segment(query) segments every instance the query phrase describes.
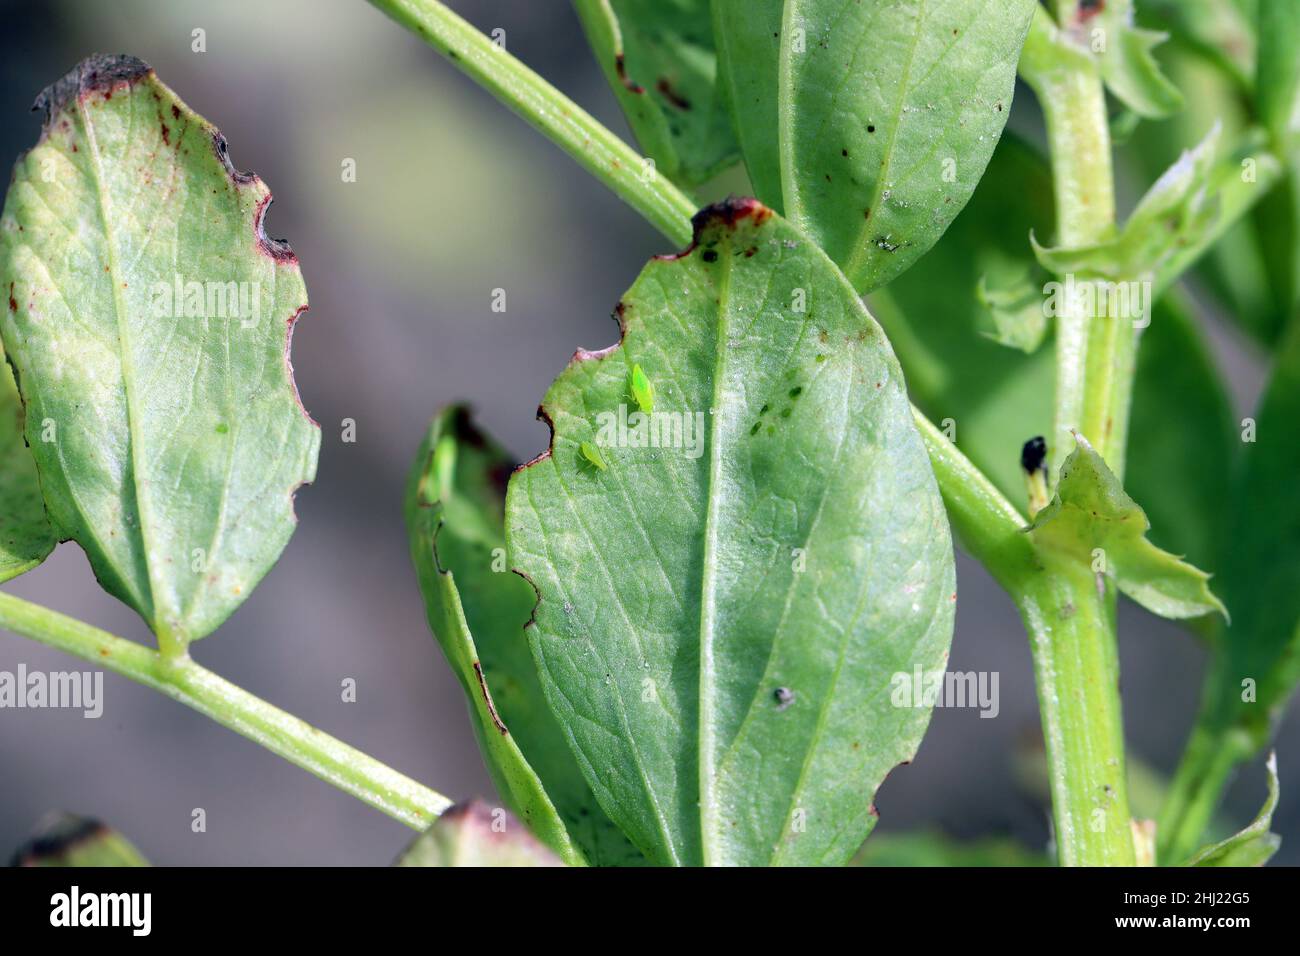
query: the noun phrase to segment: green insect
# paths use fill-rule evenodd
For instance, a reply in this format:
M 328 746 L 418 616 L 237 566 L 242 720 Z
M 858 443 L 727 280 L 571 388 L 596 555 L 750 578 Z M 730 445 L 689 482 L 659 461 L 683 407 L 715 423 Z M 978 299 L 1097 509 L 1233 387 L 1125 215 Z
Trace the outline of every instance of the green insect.
M 579 446 L 579 450 L 581 455 L 587 462 L 602 471 L 607 470 L 607 465 L 597 446 L 588 441 L 582 441 Z
M 643 413 L 648 414 L 653 411 L 655 391 L 654 387 L 639 364 L 634 364 L 630 376 L 630 392 L 636 403 Z

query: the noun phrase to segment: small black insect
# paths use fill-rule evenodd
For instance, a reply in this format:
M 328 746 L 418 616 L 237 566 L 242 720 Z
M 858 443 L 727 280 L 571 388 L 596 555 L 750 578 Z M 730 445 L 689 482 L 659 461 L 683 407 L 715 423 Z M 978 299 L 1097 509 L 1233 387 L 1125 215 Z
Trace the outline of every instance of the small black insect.
M 1021 465 L 1025 472 L 1030 475 L 1043 468 L 1047 452 L 1046 442 L 1043 436 L 1036 436 L 1025 443 L 1022 449 L 1021 458 Z
M 783 710 L 787 708 L 794 702 L 795 694 L 791 689 L 784 687 L 779 687 L 774 690 L 773 696 L 778 705 L 778 710 Z

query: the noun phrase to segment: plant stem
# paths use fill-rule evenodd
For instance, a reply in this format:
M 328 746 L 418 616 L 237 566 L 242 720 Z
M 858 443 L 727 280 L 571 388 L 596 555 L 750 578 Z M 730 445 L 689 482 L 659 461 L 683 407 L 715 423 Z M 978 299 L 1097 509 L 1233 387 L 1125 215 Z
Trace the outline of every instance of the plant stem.
M 1024 530 L 1025 519 L 977 469 L 919 411 L 914 416 L 925 441 L 952 524 L 966 548 L 1016 600 L 1030 638 L 1042 717 L 1059 859 L 1062 865 L 1134 865 L 1135 858 L 1130 829 L 1118 684 L 1118 665 L 1111 621 L 1111 602 L 1088 567 L 1065 562 L 1043 562 Z
M 981 471 L 920 411 L 913 406 L 914 419 L 925 444 L 953 528 L 965 549 L 985 567 L 1004 588 L 1014 595 L 1024 576 L 1038 567 L 1038 559 L 1029 537 L 1025 534 L 1026 520 Z
M 1134 865 L 1136 861 L 1127 796 L 1115 628 L 1115 591 L 1099 583 L 1087 564 L 1046 558 L 1040 573 L 1027 575 L 1012 589 L 1031 639 L 1052 794 L 1059 862 L 1063 865 Z M 1060 30 L 1041 6 L 1035 12 L 1020 61 L 1020 74 L 1035 91 L 1043 110 L 1052 165 L 1057 215 L 1057 242 L 1064 247 L 1086 246 L 1108 238 L 1115 229 L 1115 200 L 1105 91 L 1096 62 Z M 1126 319 L 1069 307 L 1058 316 L 1056 347 L 1057 376 L 1053 434 L 1049 443 L 1051 472 L 1056 477 L 1073 444 L 1067 437 L 1072 428 L 1089 438 L 1116 474 L 1122 477 L 1136 344 L 1133 322 Z M 1062 15 L 1073 11 L 1074 4 L 1057 3 Z
M 1106 238 L 1115 228 L 1115 206 L 1109 130 L 1104 89 L 1096 63 L 1061 32 L 1043 7 L 1035 11 L 1018 66 L 1021 75 L 1036 93 L 1044 115 L 1052 166 L 1057 222 L 1057 244 L 1069 248 L 1088 245 Z M 1090 386 L 1088 371 L 1102 371 L 1107 361 L 1124 360 L 1133 338 L 1131 323 L 1102 320 L 1076 309 L 1065 309 L 1057 318 L 1056 343 L 1057 374 L 1053 433 L 1049 441 L 1051 472 L 1055 476 L 1071 449 L 1070 430 L 1079 429 L 1111 465 L 1114 443 L 1102 439 L 1108 413 L 1126 394 L 1116 385 Z M 1125 400 L 1124 426 L 1126 431 L 1127 404 Z
M 1049 561 L 1035 573 L 1025 575 L 1012 589 L 1030 637 L 1043 727 L 1059 863 L 1064 866 L 1133 866 L 1136 862 L 1128 805 L 1116 646 L 1112 622 L 1113 603 L 1087 566 L 1068 561 Z
M 0 627 L 81 658 L 158 691 L 186 705 L 413 828 L 423 830 L 452 803 L 448 799 L 203 668 L 186 655 L 168 659 L 141 644 L 120 638 L 80 621 L 0 591 Z
M 692 237 L 690 218 L 696 211 L 696 204 L 629 146 L 545 80 L 437 0 L 369 0 L 372 4 L 448 58 L 454 65 L 560 147 L 680 247 L 688 244 Z

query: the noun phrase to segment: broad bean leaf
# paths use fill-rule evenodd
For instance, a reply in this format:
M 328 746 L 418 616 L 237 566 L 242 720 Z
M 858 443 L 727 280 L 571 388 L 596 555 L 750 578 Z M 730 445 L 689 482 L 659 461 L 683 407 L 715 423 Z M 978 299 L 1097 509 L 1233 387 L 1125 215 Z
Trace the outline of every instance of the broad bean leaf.
M 1196 617 L 1216 611 L 1227 616 L 1223 605 L 1208 588 L 1209 575 L 1150 543 L 1145 536 L 1150 526 L 1144 512 L 1124 491 L 1120 483 L 1103 460 L 1081 435 L 1076 434 L 1077 447 L 1064 462 L 1055 494 L 1047 506 L 1037 513 L 1028 530 L 1038 547 L 1092 565 L 1100 548 L 1105 566 L 1096 568 L 1114 579 L 1120 591 L 1158 615 L 1175 619 Z
M 1300 445 L 1295 440 L 1295 422 L 1300 419 L 1300 322 L 1294 322 L 1276 356 L 1271 379 L 1253 419 L 1254 429 L 1241 431 L 1246 438 L 1243 471 L 1230 499 L 1226 558 L 1222 573 L 1222 592 L 1233 619 L 1218 652 L 1222 659 L 1210 688 L 1210 711 L 1224 727 L 1233 723 L 1248 729 L 1257 748 L 1265 745 L 1275 719 L 1300 679 L 1300 498 L 1292 489 L 1296 474 L 1300 473 Z
M 1228 510 L 1233 467 L 1240 454 L 1241 443 L 1221 376 L 1183 297 L 1172 291 L 1159 299 L 1152 310 L 1150 326 L 1141 333 L 1132 406 L 1126 484 L 1134 499 L 1141 501 L 1151 523 L 1150 539 L 1161 547 L 1187 558 L 1194 565 L 1216 573 L 1226 564 Z
M 545 396 L 540 413 L 552 424 L 552 447 L 511 478 L 505 520 L 511 560 L 539 591 L 530 634 L 545 692 L 602 807 L 653 862 L 667 864 L 844 864 L 875 824 L 869 798 L 891 768 L 914 753 L 929 719 L 928 706 L 893 706 L 891 675 L 940 670 L 950 641 L 955 593 L 951 542 L 943 508 L 890 346 L 846 280 L 812 241 L 755 200 L 732 200 L 699 213 L 691 249 L 650 263 L 619 306 L 622 344 L 599 353 L 580 351 Z M 629 375 L 639 364 L 656 391 L 652 417 L 627 410 Z M 587 466 L 581 448 L 598 446 L 606 468 Z
M 1219 214 L 1217 198 L 1212 186 L 1219 129 L 1217 123 L 1197 146 L 1184 152 L 1177 162 L 1164 173 L 1141 199 L 1122 228 L 1114 237 L 1092 245 L 1074 248 L 1047 248 L 1034 241 L 1034 250 L 1042 266 L 1057 275 L 1076 274 L 1094 275 L 1117 281 L 1156 275 L 1184 248 L 1195 245 L 1209 232 Z
M 1000 344 L 1031 354 L 1039 348 L 1048 331 L 1048 316 L 1044 304 L 1042 275 L 1032 267 L 1032 263 L 1021 261 L 996 263 L 994 269 L 981 276 L 976 292 L 976 297 L 989 313 L 992 320 L 992 328 L 983 333 Z
M 1259 0 L 1259 48 L 1256 87 L 1257 108 L 1261 119 L 1271 135 L 1274 147 L 1286 167 L 1289 179 L 1284 195 L 1289 201 L 1288 260 L 1292 308 L 1300 299 L 1300 5 L 1290 0 Z
M 46 516 L 34 460 L 23 438 L 23 410 L 11 371 L 0 347 L 0 582 L 7 581 L 39 565 L 53 549 L 56 539 Z
M 44 818 L 31 838 L 15 851 L 10 865 L 17 867 L 73 867 L 77 868 L 146 867 L 150 865 L 137 848 L 118 832 L 97 820 L 57 811 Z
M 1046 236 L 1054 230 L 1053 190 L 1049 167 L 1038 151 L 1011 132 L 1005 133 L 971 201 L 929 254 L 870 300 L 873 311 L 885 329 L 905 371 L 911 395 L 932 421 L 948 428 L 958 447 L 1014 502 L 1025 499 L 1025 481 L 1018 462 L 1025 440 L 1050 433 L 1054 372 L 1052 349 L 1042 347 L 1031 355 L 1002 346 L 985 334 L 995 322 L 977 296 L 981 282 L 1019 260 L 1027 271 L 1033 264 L 1028 239 L 1031 230 Z
M 721 66 L 735 110 L 741 145 L 758 194 L 819 243 L 861 293 L 885 285 L 928 251 L 971 197 L 1002 132 L 1011 106 L 1017 62 L 1035 5 L 1034 0 L 949 0 L 943 3 L 896 0 L 715 0 Z
M 1269 756 L 1266 766 L 1268 778 L 1268 793 L 1264 804 L 1255 819 L 1245 828 L 1224 840 L 1204 848 L 1194 855 L 1185 865 L 1204 867 L 1229 867 L 1262 866 L 1278 851 L 1282 837 L 1269 831 L 1280 796 L 1276 753 Z
M 450 807 L 407 847 L 393 864 L 398 867 L 564 867 L 564 862 L 533 836 L 525 826 L 502 810 L 476 800 Z
M 1256 340 L 1271 350 L 1290 313 L 1290 202 L 1286 176 L 1268 194 L 1257 201 L 1251 211 L 1229 227 L 1195 265 L 1198 281 L 1222 304 L 1222 311 Z M 1166 122 L 1140 124 L 1130 145 L 1120 153 L 1137 181 L 1153 181 L 1177 160 L 1186 143 L 1199 142 L 1215 121 L 1223 123 L 1223 142 L 1237 144 L 1234 155 L 1224 157 L 1213 186 L 1222 196 L 1231 188 L 1240 189 L 1242 176 L 1249 170 L 1257 180 L 1266 177 L 1270 164 L 1263 149 L 1262 130 L 1254 129 L 1240 90 L 1223 71 L 1176 44 L 1168 60 L 1173 77 L 1198 109 L 1186 110 Z M 1220 7 L 1236 9 L 1226 0 Z M 1250 62 L 1253 77 L 1253 44 Z
M 1300 139 L 1300 22 L 1300 7 L 1291 0 L 1259 0 L 1259 44 L 1256 86 L 1256 99 L 1260 118 L 1283 155 L 1288 155 Z
M 16 165 L 0 222 L 0 279 L 10 296 L 0 326 L 26 405 L 26 426 L 49 516 L 60 537 L 75 539 L 84 549 L 102 586 L 144 616 L 163 647 L 175 650 L 211 632 L 243 601 L 278 557 L 294 528 L 293 495 L 314 474 L 320 434 L 298 399 L 289 360 L 289 337 L 308 300 L 297 260 L 284 242 L 267 238 L 261 226 L 271 195 L 261 180 L 233 169 L 221 133 L 189 109 L 139 59 L 95 56 L 85 61 L 40 96 L 46 119 L 39 142 Z
M 620 103 L 643 151 L 655 161 L 657 171 L 688 187 L 702 183 L 740 159 L 730 113 L 717 80 L 717 55 L 714 48 L 712 16 L 709 0 L 573 0 L 598 61 Z
M 602 812 L 582 777 L 560 727 L 546 705 L 524 631 L 536 599 L 532 587 L 509 570 L 505 556 L 504 493 L 512 465 L 503 451 L 472 425 L 465 407 L 451 407 L 436 416 L 417 455 L 408 484 L 406 511 L 412 557 L 432 629 L 467 696 L 475 734 L 499 793 L 542 841 L 569 863 L 607 865 L 635 863 L 641 856 Z

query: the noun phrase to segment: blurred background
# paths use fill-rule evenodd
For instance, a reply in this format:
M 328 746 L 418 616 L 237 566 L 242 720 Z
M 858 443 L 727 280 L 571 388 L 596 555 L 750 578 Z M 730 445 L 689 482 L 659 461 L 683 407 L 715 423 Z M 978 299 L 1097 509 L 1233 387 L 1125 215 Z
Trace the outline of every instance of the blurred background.
M 7 164 L 38 137 L 34 96 L 90 52 L 138 54 L 191 106 L 225 131 L 236 167 L 259 173 L 277 197 L 266 231 L 289 240 L 302 263 L 312 305 L 294 335 L 294 364 L 302 399 L 324 429 L 318 481 L 298 494 L 299 528 L 274 571 L 224 627 L 192 650 L 200 663 L 455 799 L 493 793 L 472 738 L 462 694 L 427 630 L 409 559 L 400 506 L 407 467 L 433 410 L 455 400 L 471 401 L 483 425 L 523 461 L 546 446 L 547 430 L 533 416 L 543 392 L 577 346 L 601 348 L 618 338 L 609 312 L 651 254 L 672 251 L 657 233 L 563 155 L 427 48 L 361 0 L 64 0 L 55 3 L 0 0 L 0 162 Z M 103 718 L 86 721 L 77 710 L 0 710 L 0 859 L 7 856 L 51 808 L 95 816 L 118 828 L 157 864 L 387 864 L 412 836 L 406 828 L 178 704 L 108 673 Z M 1001 709 L 996 719 L 980 719 L 976 710 L 938 710 L 915 762 L 892 773 L 878 795 L 879 833 L 935 829 L 960 837 L 1011 836 L 1039 848 L 1049 839 L 1045 804 L 1023 755 L 1041 744 L 1028 645 L 1012 604 L 975 563 L 961 557 L 952 669 L 1000 672 Z M 1124 714 L 1132 757 L 1160 773 L 1172 771 L 1195 710 L 1205 655 L 1186 633 L 1125 603 L 1120 624 Z M 455 0 L 451 5 L 483 30 L 505 28 L 508 48 L 623 136 L 628 130 L 565 0 Z M 130 638 L 151 640 L 135 614 L 100 591 L 78 546 L 65 543 L 44 565 L 5 588 Z M 1273 827 L 1285 838 L 1275 863 L 1300 863 L 1300 721 L 1293 706 L 1279 733 L 1282 799 Z M 1261 354 L 1213 314 L 1204 318 L 1241 414 L 1253 407 L 1265 369 Z M 80 670 L 72 658 L 0 632 L 0 669 Z M 1235 825 L 1253 818 L 1265 795 L 1262 760 L 1244 768 L 1227 795 L 1224 816 Z M 1012 124 L 1036 137 L 1036 105 L 1024 89 L 1017 92 Z M 490 310 L 495 288 L 508 291 L 508 312 Z M 207 832 L 191 832 L 193 809 L 206 810 Z M 341 442 L 343 419 L 356 420 L 356 443 Z M 345 678 L 357 680 L 357 702 L 341 701 Z M 206 52 L 191 51 L 195 28 L 205 30 Z M 341 181 L 346 159 L 356 160 L 356 182 Z

